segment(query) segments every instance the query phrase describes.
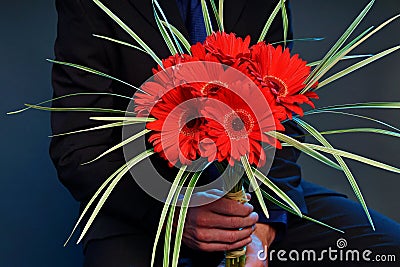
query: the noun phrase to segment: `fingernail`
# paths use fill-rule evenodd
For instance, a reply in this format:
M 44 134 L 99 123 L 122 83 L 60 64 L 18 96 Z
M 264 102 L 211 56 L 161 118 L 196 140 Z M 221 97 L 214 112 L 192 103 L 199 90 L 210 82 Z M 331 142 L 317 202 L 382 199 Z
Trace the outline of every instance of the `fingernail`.
M 244 206 L 247 207 L 252 211 L 254 210 L 254 207 L 249 203 L 244 203 Z

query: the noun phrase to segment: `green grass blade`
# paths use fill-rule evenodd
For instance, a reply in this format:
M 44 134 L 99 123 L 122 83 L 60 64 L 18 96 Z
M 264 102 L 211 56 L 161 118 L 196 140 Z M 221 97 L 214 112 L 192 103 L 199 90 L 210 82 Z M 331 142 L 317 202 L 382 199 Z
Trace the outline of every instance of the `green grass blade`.
M 169 266 L 170 252 L 171 245 L 171 241 L 173 225 L 173 221 L 175 216 L 175 212 L 178 199 L 183 185 L 187 179 L 189 175 L 189 173 L 185 173 L 185 176 L 179 182 L 179 184 L 172 201 L 170 207 L 169 211 L 165 230 L 164 251 L 163 266 Z
M 319 83 L 317 88 L 315 89 L 317 90 L 326 85 L 338 79 L 343 77 L 348 74 L 373 62 L 379 59 L 400 49 L 400 46 L 397 46 L 390 49 L 388 49 L 382 52 L 371 57 L 361 61 L 339 72 L 335 74 L 323 81 Z
M 323 58 L 321 64 L 319 65 L 314 69 L 304 83 L 308 83 L 321 68 L 325 67 L 325 65 L 335 54 L 342 46 L 353 32 L 363 19 L 371 8 L 375 1 L 376 0 L 372 0 L 362 11 L 358 16 L 350 25 L 343 34 Z
M 373 54 L 367 54 L 363 55 L 355 55 L 345 56 L 340 59 L 341 60 L 355 59 L 360 58 L 365 58 L 373 56 Z M 316 61 L 308 63 L 307 66 L 313 67 L 320 64 L 321 62 L 321 60 L 317 61 Z
M 160 14 L 162 15 L 163 19 L 166 23 L 166 25 L 171 34 L 176 46 L 178 51 L 182 54 L 184 53 L 174 33 L 174 32 L 170 26 L 170 25 L 165 14 L 162 9 L 157 0 L 152 0 L 154 1 L 156 5 L 159 10 Z
M 211 5 L 213 10 L 214 15 L 216 19 L 217 25 L 220 32 L 223 32 L 224 30 L 222 23 L 220 19 L 220 16 L 219 16 L 217 8 L 214 0 L 210 0 Z
M 260 189 L 263 196 L 265 198 L 269 201 L 280 207 L 286 211 L 298 216 L 298 215 L 295 211 L 285 204 L 275 198 L 262 189 Z M 310 217 L 303 214 L 302 217 L 304 219 L 328 228 L 341 233 L 343 233 L 345 232 L 341 230 L 331 226 L 325 223 L 319 221 L 315 219 Z
M 186 172 L 182 179 L 180 179 L 178 187 L 175 193 L 172 201 L 170 207 L 166 224 L 165 231 L 164 249 L 163 266 L 168 267 L 169 265 L 170 255 L 171 241 L 173 225 L 173 221 L 175 216 L 175 212 L 178 199 L 179 196 L 182 189 L 183 184 L 185 183 L 190 173 Z
M 304 116 L 309 115 L 325 113 L 339 114 L 340 115 L 350 116 L 354 117 L 371 121 L 381 125 L 383 125 L 394 130 L 398 132 L 400 132 L 400 129 L 392 125 L 382 121 L 366 116 L 364 116 L 352 113 L 336 111 L 318 110 L 314 112 L 313 111 L 315 110 L 311 110 L 309 111 L 304 113 Z
M 342 168 L 354 192 L 364 211 L 373 230 L 376 230 L 371 216 L 368 209 L 367 205 L 360 189 L 357 182 L 348 166 L 342 158 L 341 156 L 337 155 L 333 155 L 334 157 Z M 319 142 L 326 147 L 333 148 L 333 147 L 325 138 L 321 133 L 309 124 L 302 120 L 298 118 L 294 118 L 294 121 L 315 138 Z
M 218 13 L 219 17 L 219 20 L 221 23 L 223 30 L 224 28 L 224 14 L 223 16 L 224 12 L 224 0 L 219 0 L 218 12 L 219 14 Z
M 366 102 L 364 103 L 357 103 L 338 105 L 328 106 L 326 107 L 315 109 L 313 113 L 327 111 L 347 110 L 348 109 L 396 109 L 400 108 L 400 102 Z
M 279 2 L 274 9 L 267 20 L 264 26 L 259 38 L 257 42 L 259 42 L 264 41 L 264 40 L 273 21 L 281 8 L 281 2 Z M 285 3 L 286 0 L 284 0 Z
M 80 133 L 92 131 L 106 129 L 116 127 L 121 127 L 125 124 L 122 122 L 113 122 L 115 123 L 111 123 L 94 127 L 84 129 L 73 131 L 57 134 L 51 135 L 48 137 L 56 137 L 68 135 Z
M 119 44 L 133 48 L 142 52 L 147 53 L 146 51 L 139 47 L 131 44 L 130 43 L 119 40 L 109 37 L 101 35 L 93 34 L 93 36 L 98 38 L 106 40 Z
M 254 174 L 251 166 L 246 155 L 241 157 L 241 162 L 245 170 L 245 172 L 249 181 L 250 181 L 250 184 L 253 189 L 255 193 L 262 210 L 267 218 L 269 218 L 269 213 L 266 205 L 261 193 L 260 188 L 255 178 L 255 174 Z
M 63 108 L 47 107 L 36 105 L 29 104 L 25 104 L 25 106 L 26 106 L 33 109 L 48 111 L 59 112 L 65 112 L 69 111 L 78 112 L 93 112 L 112 113 L 118 113 L 123 114 L 128 113 L 135 114 L 132 112 L 128 112 L 120 110 L 109 109 L 97 108 L 82 107 L 70 108 Z
M 61 99 L 74 96 L 87 95 L 101 95 L 114 96 L 123 98 L 131 100 L 130 99 L 132 98 L 129 97 L 117 94 L 109 93 L 72 93 L 74 94 L 69 94 L 46 100 L 35 104 L 36 106 L 41 105 L 59 100 L 60 99 Z M 30 107 L 26 107 L 19 110 L 8 112 L 7 115 L 11 115 L 21 113 L 31 109 Z
M 189 42 L 184 36 L 177 28 L 172 25 L 167 23 L 168 22 L 162 21 L 160 22 L 164 24 L 164 25 L 170 27 L 173 33 L 179 40 L 182 44 L 186 50 L 187 53 L 190 54 L 191 54 L 191 46 Z
M 100 210 L 103 206 L 105 202 L 115 187 L 124 175 L 133 167 L 139 162 L 155 153 L 152 148 L 143 152 L 135 157 L 126 164 L 125 168 L 123 168 L 109 184 L 107 188 L 104 192 L 93 211 L 84 227 L 80 236 L 77 242 L 78 244 L 86 234 L 88 230 L 97 216 Z
M 294 210 L 296 214 L 300 217 L 302 217 L 302 213 L 301 211 L 296 204 L 291 200 L 289 196 L 284 192 L 276 185 L 265 175 L 262 172 L 255 168 L 252 168 L 253 171 L 256 178 L 257 178 L 265 185 L 270 189 L 279 197 L 283 200 L 290 206 L 292 210 Z
M 127 144 L 132 142 L 137 139 L 143 136 L 152 130 L 144 129 L 144 130 L 126 139 L 114 146 L 110 148 L 92 160 L 89 161 L 81 164 L 82 165 L 86 165 L 91 163 L 97 160 L 114 151 L 122 147 Z M 126 125 L 126 123 L 123 123 L 123 125 Z
M 158 65 L 163 66 L 162 62 L 159 58 L 149 46 L 131 29 L 118 17 L 100 1 L 98 0 L 93 0 L 94 3 L 98 6 L 112 19 L 125 31 L 140 45 L 140 47 L 148 53 Z
M 99 121 L 123 121 L 128 122 L 143 123 L 155 121 L 155 119 L 154 118 L 136 117 L 130 117 L 127 116 L 123 117 L 91 117 L 88 119 Z
M 285 2 L 285 0 L 280 0 L 282 17 L 283 24 L 284 42 L 284 47 L 286 47 L 287 36 L 289 27 L 289 24 L 287 12 Z
M 285 142 L 296 148 L 300 150 L 306 154 L 329 166 L 339 170 L 343 169 L 337 164 L 325 156 L 307 146 L 303 143 L 300 142 L 295 139 L 288 136 L 284 134 L 279 132 L 272 131 L 270 132 L 266 132 L 265 134 L 269 135 L 283 142 Z
M 157 7 L 161 14 L 162 12 L 161 7 L 159 6 L 157 1 L 156 0 L 152 0 L 153 11 L 155 20 L 158 27 L 159 31 L 171 54 L 172 55 L 178 54 L 178 51 L 174 44 L 174 42 L 171 38 L 164 25 L 158 15 L 156 8 Z M 165 18 L 164 18 L 165 20 L 167 19 Z
M 286 40 L 286 43 L 290 42 L 305 41 L 321 41 L 325 39 L 323 38 L 315 37 L 311 37 L 309 38 L 302 38 L 292 39 Z M 284 41 L 280 41 L 276 42 L 270 43 L 271 45 L 275 45 L 284 43 Z
M 364 163 L 371 166 L 396 173 L 400 173 L 400 169 L 393 166 L 364 157 L 356 154 L 341 150 L 329 148 L 313 144 L 307 143 L 302 143 L 306 146 L 312 149 L 327 153 L 334 155 L 336 155 L 347 158 Z
M 373 35 L 392 22 L 400 17 L 400 15 L 396 15 L 386 21 L 370 32 L 369 33 L 367 32 L 373 28 L 374 27 L 372 27 L 366 31 L 341 50 L 342 51 L 338 52 L 339 56 L 335 56 L 338 58 L 334 58 L 330 64 L 330 67 L 326 67 L 323 74 L 319 73 L 318 77 L 314 77 L 312 82 L 308 82 L 307 86 L 300 92 L 303 93 L 309 89 L 318 79 L 337 63 L 339 58 L 346 55 L 353 50 L 362 43 Z
M 213 31 L 212 26 L 211 20 L 207 6 L 205 0 L 200 0 L 201 4 L 203 16 L 206 29 L 206 32 L 208 36 L 212 34 Z
M 81 222 L 83 218 L 87 213 L 89 209 L 100 194 L 104 189 L 114 178 L 116 176 L 132 161 L 135 159 L 131 159 L 130 161 L 126 163 L 122 166 L 106 179 L 103 183 L 97 190 L 83 210 L 78 219 L 69 236 L 64 244 L 65 247 L 70 240 Z
M 340 51 L 338 54 L 341 54 L 342 58 L 344 56 L 353 50 L 362 43 L 373 35 L 392 22 L 400 17 L 400 15 L 397 15 L 389 19 L 370 32 L 368 33 L 369 28 L 367 31 L 366 31 L 352 42 Z M 310 83 L 308 84 L 312 84 L 314 83 Z M 333 63 L 332 67 L 334 65 Z
M 49 59 L 46 60 L 52 63 L 63 65 L 71 67 L 82 70 L 83 71 L 107 78 L 117 81 L 121 83 L 137 90 L 146 94 L 148 94 L 141 89 L 126 82 L 114 77 L 99 71 L 80 65 L 67 62 L 58 61 Z
M 306 84 L 305 88 L 301 90 L 301 94 L 307 91 L 321 78 L 331 69 L 351 51 L 350 48 L 361 39 L 369 32 L 374 28 L 370 26 L 370 28 L 366 30 L 354 39 L 347 45 L 329 59 L 324 63 L 324 66 L 321 66 L 319 71 L 317 71 L 311 79 Z
M 175 237 L 175 241 L 174 246 L 172 262 L 172 267 L 176 267 L 178 266 L 178 262 L 180 251 L 183 232 L 187 212 L 190 200 L 196 184 L 202 172 L 198 172 L 194 173 L 190 181 L 183 199 L 182 204 L 179 215 Z
M 156 254 L 156 250 L 161 233 L 161 232 L 163 228 L 170 204 L 178 188 L 178 186 L 184 174 L 187 167 L 185 165 L 181 167 L 174 180 L 169 191 L 162 210 L 160 217 L 158 228 L 156 234 L 155 240 L 153 244 L 151 263 L 151 267 L 155 266 L 154 265 L 155 258 Z
M 325 131 L 319 132 L 323 135 L 339 134 L 346 133 L 372 133 L 386 135 L 399 138 L 400 137 L 400 133 L 386 130 L 382 129 L 372 128 L 351 128 L 349 129 L 341 129 Z

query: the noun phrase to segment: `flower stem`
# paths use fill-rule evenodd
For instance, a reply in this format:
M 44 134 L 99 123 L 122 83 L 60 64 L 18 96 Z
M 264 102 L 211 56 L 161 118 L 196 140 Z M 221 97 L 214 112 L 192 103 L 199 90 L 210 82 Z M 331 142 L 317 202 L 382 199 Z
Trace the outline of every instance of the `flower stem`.
M 243 180 L 242 173 L 243 169 L 238 165 L 240 164 L 236 164 L 232 167 L 228 165 L 227 174 L 224 178 L 224 183 L 225 191 L 229 192 L 225 196 L 225 197 L 233 200 L 241 202 L 242 204 L 248 201 L 246 195 L 245 191 L 243 187 Z M 238 249 L 230 251 L 225 251 L 225 267 L 245 267 L 246 254 L 245 256 L 246 246 Z M 235 184 L 231 185 L 233 180 Z M 240 175 L 239 181 L 238 179 L 238 175 Z

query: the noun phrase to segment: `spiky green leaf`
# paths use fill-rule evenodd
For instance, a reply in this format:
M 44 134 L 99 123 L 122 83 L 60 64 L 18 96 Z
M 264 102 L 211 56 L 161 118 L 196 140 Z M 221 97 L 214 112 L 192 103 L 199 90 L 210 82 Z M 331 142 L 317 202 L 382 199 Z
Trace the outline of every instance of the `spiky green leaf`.
M 362 207 L 373 230 L 376 230 L 371 216 L 368 209 L 367 205 L 360 189 L 355 178 L 352 173 L 350 169 L 341 156 L 337 155 L 333 155 L 339 164 L 342 168 L 356 196 Z M 330 148 L 334 148 L 323 136 L 319 131 L 306 122 L 298 118 L 295 118 L 294 121 L 310 134 L 318 141 L 324 146 Z
M 152 130 L 145 129 L 140 132 L 131 136 L 114 146 L 108 149 L 104 152 L 92 160 L 89 161 L 81 164 L 82 165 L 90 164 L 91 163 L 97 160 L 114 151 L 132 142 L 150 132 Z M 127 124 L 125 123 L 124 123 L 125 125 Z
M 141 89 L 126 82 L 117 78 L 94 69 L 80 65 L 72 63 L 59 61 L 55 60 L 47 59 L 47 61 L 51 62 L 51 63 L 63 65 L 75 68 L 90 73 L 107 78 L 117 81 L 134 89 L 142 92 L 146 94 L 148 94 Z
M 29 104 L 25 104 L 25 106 L 26 106 L 33 109 L 48 111 L 59 112 L 71 112 L 69 111 L 76 112 L 92 112 L 111 113 L 117 113 L 122 114 L 129 113 L 133 114 L 135 113 L 118 110 L 111 109 L 97 108 L 84 107 L 66 108 L 48 107 L 42 106 Z
M 343 45 L 349 37 L 357 27 L 369 11 L 374 3 L 375 1 L 376 0 L 371 0 L 367 5 L 357 17 L 350 25 L 343 34 L 332 47 L 327 53 L 322 60 L 320 65 L 319 65 L 314 69 L 304 83 L 308 83 L 321 68 L 325 67 L 325 65 L 335 54 Z
M 46 100 L 35 104 L 35 106 L 37 106 L 52 102 L 54 102 L 61 99 L 75 96 L 86 95 L 102 95 L 119 97 L 127 99 L 131 99 L 132 98 L 121 95 L 117 94 L 100 92 L 98 93 L 89 93 L 83 92 L 81 93 L 77 93 L 69 94 Z M 31 109 L 31 107 L 26 107 L 16 111 L 8 112 L 7 115 L 11 115 L 21 113 L 30 109 Z
M 138 155 L 128 162 L 124 168 L 112 179 L 108 185 L 107 189 L 104 192 L 93 211 L 85 225 L 79 238 L 77 242 L 78 243 L 81 241 L 86 234 L 93 222 L 96 217 L 111 193 L 114 189 L 115 187 L 125 174 L 133 167 L 139 162 L 155 153 L 153 150 L 154 149 L 150 149 L 145 151 Z
M 199 171 L 201 172 L 195 172 L 192 177 L 187 188 L 187 190 L 183 198 L 178 219 L 176 232 L 175 236 L 175 240 L 173 254 L 172 263 L 172 267 L 177 267 L 178 265 L 178 261 L 180 252 L 181 244 L 183 233 L 185 222 L 190 200 L 195 187 L 198 180 L 203 172 Z
M 258 185 L 254 174 L 251 166 L 246 155 L 241 157 L 241 162 L 243 166 L 248 179 L 250 182 L 250 184 L 255 193 L 259 203 L 261 207 L 263 212 L 268 219 L 269 217 L 269 213 L 266 205 L 261 193 L 259 185 Z
M 279 132 L 273 131 L 269 132 L 264 133 L 268 135 L 269 135 L 283 142 L 285 142 L 300 150 L 310 156 L 329 166 L 339 170 L 342 170 L 340 166 L 325 156 L 307 146 L 303 143 L 302 143 L 291 137 Z
M 361 61 L 337 73 L 331 76 L 325 80 L 319 83 L 317 88 L 314 90 L 317 90 L 326 85 L 332 82 L 349 74 L 352 72 L 357 70 L 371 63 L 400 49 L 400 45 L 395 47 L 391 48 L 381 52 L 371 57 Z
M 151 261 L 151 267 L 155 266 L 154 265 L 155 258 L 156 254 L 156 250 L 161 233 L 161 232 L 163 228 L 170 204 L 178 188 L 178 186 L 181 180 L 184 176 L 185 171 L 187 167 L 185 165 L 181 167 L 174 180 L 169 191 L 162 210 L 156 234 L 154 243 L 153 244 L 152 254 Z
M 203 16 L 206 29 L 206 32 L 208 36 L 212 34 L 213 30 L 210 15 L 209 17 L 209 12 L 205 0 L 200 0 L 202 9 Z
M 276 185 L 265 175 L 260 171 L 252 166 L 252 169 L 256 178 L 257 178 L 265 185 L 270 189 L 279 197 L 287 203 L 295 212 L 299 217 L 302 217 L 302 213 L 301 211 L 293 200 L 292 201 L 288 195 L 284 192 Z
M 125 31 L 142 47 L 142 49 L 146 51 L 153 59 L 158 65 L 163 66 L 161 61 L 159 58 L 149 46 L 131 29 L 118 17 L 100 1 L 98 0 L 93 0 L 94 3 L 98 6 L 112 19 Z
M 119 40 L 109 37 L 101 35 L 93 34 L 93 36 L 98 38 L 106 40 L 119 44 L 129 47 L 133 48 L 140 51 L 144 53 L 148 53 L 146 51 L 139 47 L 131 44 L 127 42 Z
M 264 40 L 265 38 L 271 25 L 279 11 L 281 10 L 281 1 L 279 1 L 279 2 L 274 9 L 267 20 L 264 26 L 259 38 L 257 42 L 265 41 Z M 285 3 L 286 0 L 284 0 Z
M 161 21 L 163 24 L 171 28 L 171 29 L 173 33 L 179 40 L 185 48 L 188 54 L 191 54 L 191 45 L 187 39 L 184 36 L 177 28 L 170 24 L 164 21 Z

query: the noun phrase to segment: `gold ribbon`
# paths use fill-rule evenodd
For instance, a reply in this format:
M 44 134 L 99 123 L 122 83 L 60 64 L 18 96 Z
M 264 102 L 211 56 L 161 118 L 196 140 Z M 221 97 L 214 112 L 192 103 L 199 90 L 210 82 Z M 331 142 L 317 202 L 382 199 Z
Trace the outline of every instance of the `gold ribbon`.
M 242 190 L 235 192 L 230 192 L 226 193 L 225 197 L 232 200 L 238 201 L 243 204 L 244 203 L 248 202 L 245 191 L 244 191 L 242 187 Z M 228 259 L 236 259 L 246 254 L 246 247 L 245 247 L 234 250 L 228 251 L 225 252 L 225 258 Z
M 245 193 L 243 189 L 242 190 L 235 192 L 230 192 L 226 193 L 225 197 L 229 199 L 230 199 L 244 203 L 248 202 L 248 200 Z
M 243 248 L 235 250 L 227 251 L 225 253 L 225 258 L 228 259 L 235 259 L 240 257 L 246 254 L 246 247 L 243 247 Z

